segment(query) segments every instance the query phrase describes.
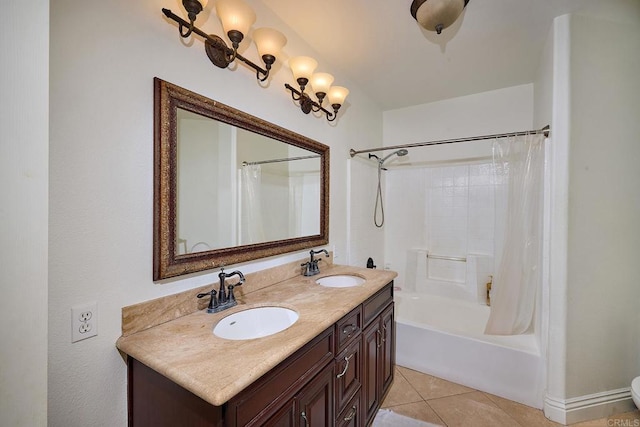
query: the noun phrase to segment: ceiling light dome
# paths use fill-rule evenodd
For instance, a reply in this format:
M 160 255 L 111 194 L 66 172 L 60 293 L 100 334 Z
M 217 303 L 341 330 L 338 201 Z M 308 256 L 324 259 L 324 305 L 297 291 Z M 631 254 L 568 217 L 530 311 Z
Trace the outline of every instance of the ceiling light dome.
M 469 0 L 413 0 L 410 8 L 411 14 L 421 26 L 430 31 L 435 31 L 439 34 L 446 28 L 455 22 L 462 12 Z

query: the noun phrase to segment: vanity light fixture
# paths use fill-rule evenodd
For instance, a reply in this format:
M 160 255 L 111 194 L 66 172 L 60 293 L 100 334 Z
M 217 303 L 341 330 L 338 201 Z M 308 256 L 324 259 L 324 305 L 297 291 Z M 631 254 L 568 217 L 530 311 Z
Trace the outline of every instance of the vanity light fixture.
M 301 56 L 289 59 L 289 65 L 293 74 L 294 78 L 299 86 L 299 90 L 288 84 L 284 84 L 286 88 L 291 91 L 292 99 L 298 103 L 303 113 L 308 115 L 311 111 L 315 112 L 322 111 L 330 122 L 336 119 L 338 111 L 343 104 L 345 99 L 349 92 L 346 88 L 338 86 L 332 86 L 334 78 L 331 74 L 325 73 L 314 73 L 317 66 L 317 61 L 309 57 Z M 305 90 L 309 82 L 317 100 L 313 100 Z M 334 112 L 325 109 L 322 105 L 326 96 Z
M 207 55 L 213 64 L 221 68 L 226 68 L 237 59 L 243 62 L 256 71 L 256 78 L 262 82 L 268 78 L 270 70 L 282 48 L 286 44 L 287 40 L 283 34 L 276 30 L 267 28 L 254 29 L 253 38 L 265 67 L 263 68 L 243 56 L 237 51 L 240 44 L 256 19 L 256 15 L 249 5 L 242 0 L 216 0 L 216 12 L 231 43 L 231 49 L 222 38 L 216 35 L 205 33 L 194 25 L 197 16 L 207 4 L 207 0 L 181 0 L 188 14 L 189 22 L 174 14 L 168 9 L 162 8 L 163 13 L 166 17 L 178 23 L 180 36 L 184 38 L 188 37 L 193 33 L 197 34 L 205 39 L 205 48 Z
M 442 30 L 448 27 L 456 21 L 470 0 L 413 0 L 410 9 L 411 14 L 422 27 L 428 30 L 437 32 L 437 34 L 441 34 Z

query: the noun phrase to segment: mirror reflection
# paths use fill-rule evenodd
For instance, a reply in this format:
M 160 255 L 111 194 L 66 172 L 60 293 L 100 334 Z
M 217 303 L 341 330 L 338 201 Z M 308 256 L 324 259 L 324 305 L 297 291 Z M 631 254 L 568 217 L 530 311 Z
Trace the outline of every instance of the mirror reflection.
M 329 147 L 316 141 L 155 77 L 154 82 L 154 231 L 153 279 L 158 280 L 324 245 L 328 242 L 329 218 Z
M 320 154 L 291 145 L 183 109 L 177 108 L 177 233 L 176 256 L 228 247 L 320 234 Z

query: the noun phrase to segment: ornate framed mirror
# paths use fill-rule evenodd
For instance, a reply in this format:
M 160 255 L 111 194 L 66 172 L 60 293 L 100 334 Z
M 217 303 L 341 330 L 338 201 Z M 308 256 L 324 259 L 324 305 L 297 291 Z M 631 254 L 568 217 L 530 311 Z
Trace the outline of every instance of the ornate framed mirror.
M 154 281 L 327 244 L 329 225 L 329 147 L 303 136 L 155 77 L 154 82 L 154 254 L 153 277 Z

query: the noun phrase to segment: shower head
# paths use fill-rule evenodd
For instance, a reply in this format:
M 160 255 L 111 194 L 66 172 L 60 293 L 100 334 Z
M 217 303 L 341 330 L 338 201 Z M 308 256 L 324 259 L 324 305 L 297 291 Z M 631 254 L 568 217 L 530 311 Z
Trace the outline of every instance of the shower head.
M 404 156 L 408 154 L 408 150 L 404 149 L 401 149 L 394 152 L 379 160 L 380 165 L 382 165 L 386 160 L 395 155 L 398 155 L 399 157 Z

